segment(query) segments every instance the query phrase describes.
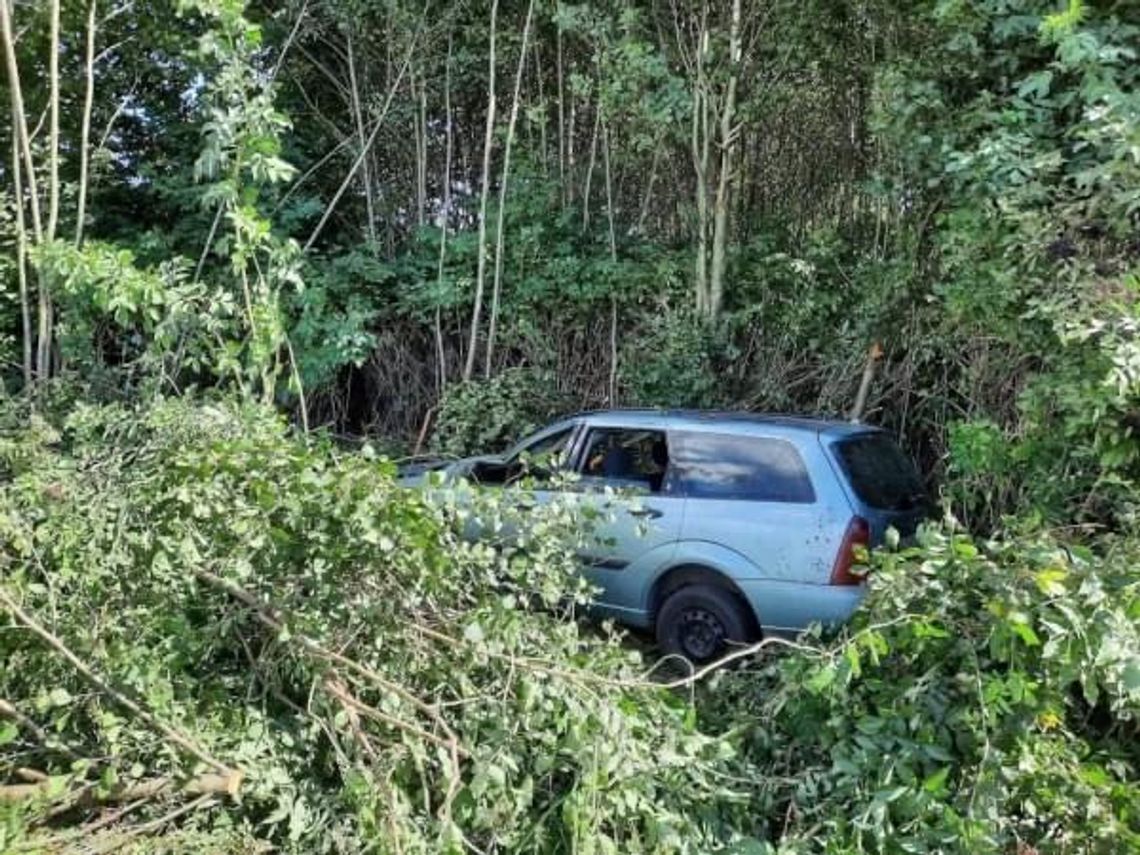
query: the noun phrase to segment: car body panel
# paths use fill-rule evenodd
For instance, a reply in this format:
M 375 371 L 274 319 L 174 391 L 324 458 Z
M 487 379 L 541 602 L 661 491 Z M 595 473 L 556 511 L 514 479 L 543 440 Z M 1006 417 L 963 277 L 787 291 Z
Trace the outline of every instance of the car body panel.
M 866 585 L 849 586 L 815 585 L 772 579 L 751 579 L 740 581 L 737 586 L 752 609 L 765 634 L 791 638 L 815 623 L 825 626 L 842 623 L 849 619 L 866 594 Z

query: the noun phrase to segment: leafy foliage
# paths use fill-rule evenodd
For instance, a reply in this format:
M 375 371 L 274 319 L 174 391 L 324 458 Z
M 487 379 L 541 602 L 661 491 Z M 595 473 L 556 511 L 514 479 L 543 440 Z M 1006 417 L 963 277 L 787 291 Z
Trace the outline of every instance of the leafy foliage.
M 240 799 L 200 828 L 265 839 L 293 851 L 356 851 L 385 839 L 384 851 L 462 852 L 464 839 L 498 851 L 696 852 L 728 831 L 744 797 L 723 791 L 732 746 L 696 731 L 688 705 L 639 679 L 639 656 L 565 618 L 584 597 L 574 571 L 571 531 L 581 529 L 568 510 L 554 510 L 499 550 L 461 540 L 462 516 L 473 512 L 510 522 L 509 506 L 496 502 L 439 509 L 393 484 L 391 464 L 289 439 L 276 415 L 260 409 L 170 401 L 146 410 L 79 407 L 58 434 L 27 430 L 4 449 L 11 478 L 3 487 L 3 593 L 56 632 L 67 647 L 148 710 L 245 774 Z M 2 636 L 4 668 L 0 691 L 54 735 L 47 746 L 5 724 L 5 742 L 58 777 L 60 791 L 90 782 L 107 789 L 157 775 L 189 776 L 201 765 L 92 687 L 41 641 L 9 624 Z M 47 806 L 6 807 L 5 847 L 13 846 Z M 261 613 L 227 591 L 237 585 L 265 606 Z
M 872 595 L 842 638 L 820 650 L 803 649 L 765 667 L 752 667 L 725 676 L 709 695 L 707 710 L 747 734 L 745 752 L 765 772 L 757 787 L 766 815 L 781 818 L 781 851 L 862 852 L 1125 852 L 1140 845 L 1140 787 L 1137 783 L 1137 723 L 1140 718 L 1140 588 L 1135 575 L 1135 541 L 1105 543 L 1103 552 L 1075 549 L 1038 535 L 978 543 L 951 528 L 925 531 L 918 546 L 872 557 Z
M 555 380 L 548 372 L 524 369 L 515 369 L 500 373 L 489 381 L 458 384 L 449 388 L 441 404 L 433 439 L 435 450 L 443 454 L 459 456 L 500 451 L 565 412 L 567 398 L 558 392 Z
M 62 2 L 63 39 L 52 44 L 49 3 L 9 3 L 32 143 L 22 165 L 16 128 L 4 135 L 16 156 L 0 201 L 0 368 L 9 397 L 0 402 L 0 786 L 32 787 L 36 798 L 0 798 L 0 849 L 75 843 L 66 826 L 144 786 L 162 785 L 99 834 L 107 848 L 180 851 L 651 853 L 1113 853 L 1139 850 L 1140 594 L 1135 580 L 1140 437 L 1137 272 L 1140 213 L 1140 21 L 1137 3 L 1036 0 L 744 4 L 747 51 L 733 58 L 729 5 L 536 4 L 527 51 L 520 37 L 523 6 L 497 5 L 496 85 L 490 84 L 490 4 L 247 4 L 238 0 L 97 3 L 91 77 L 84 66 L 87 4 Z M 511 490 L 464 494 L 437 505 L 401 490 L 371 444 L 356 455 L 288 429 L 285 419 L 384 433 L 373 441 L 400 448 L 435 408 L 437 453 L 490 453 L 569 409 L 624 403 L 846 413 L 872 343 L 884 348 L 866 413 L 916 450 L 955 516 L 910 547 L 870 556 L 872 595 L 854 623 L 675 693 L 646 681 L 641 655 L 610 630 L 576 622 L 589 595 L 576 576 L 575 547 L 589 526 L 568 502 L 519 518 Z M 495 272 L 498 348 L 483 379 L 457 383 L 464 354 L 486 344 L 468 325 L 479 261 Z M 710 256 L 710 200 L 722 213 L 727 288 L 718 318 L 696 314 L 694 259 Z M 490 190 L 505 187 L 501 254 L 475 240 L 486 112 L 492 89 L 500 101 L 490 132 Z M 519 79 L 519 127 L 509 176 L 503 157 L 508 72 Z M 43 240 L 31 214 L 58 194 L 63 228 Z M 502 537 L 477 547 L 460 536 L 475 518 Z M 234 792 L 185 790 L 236 771 L 244 776 Z M 718 126 L 732 80 L 738 109 Z M 85 130 L 85 83 L 97 92 Z M 56 159 L 52 105 L 62 108 Z

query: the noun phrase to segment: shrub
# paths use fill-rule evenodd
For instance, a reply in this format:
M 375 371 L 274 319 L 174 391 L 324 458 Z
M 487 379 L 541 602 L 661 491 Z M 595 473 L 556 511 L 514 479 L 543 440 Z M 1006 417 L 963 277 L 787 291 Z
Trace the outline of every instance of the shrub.
M 783 819 L 782 844 L 789 852 L 1120 853 L 1140 848 L 1140 750 L 1140 583 L 1134 571 L 1140 548 L 1134 540 L 1106 543 L 1101 553 L 1068 547 L 1041 534 L 982 544 L 948 529 L 925 532 L 921 546 L 873 557 L 872 596 L 844 634 L 832 644 L 727 675 L 705 709 L 720 708 L 726 725 L 747 732 L 746 754 L 765 773 L 757 786 L 758 810 Z
M 569 397 L 559 391 L 555 377 L 547 372 L 526 368 L 507 369 L 490 379 L 458 383 L 449 387 L 440 405 L 432 446 L 437 453 L 459 456 L 490 453 L 503 450 L 518 440 L 573 408 Z
M 679 407 L 713 407 L 724 405 L 728 389 L 720 370 L 728 356 L 729 345 L 725 330 L 688 312 L 669 312 L 652 318 L 640 335 L 630 338 L 620 362 L 621 381 L 632 403 L 648 406 Z
M 286 851 L 485 852 L 697 853 L 733 838 L 744 812 L 730 741 L 701 734 L 688 704 L 640 679 L 640 659 L 603 630 L 582 633 L 572 617 L 585 595 L 573 571 L 573 516 L 555 506 L 520 530 L 506 505 L 491 497 L 433 504 L 395 484 L 390 463 L 291 438 L 277 417 L 263 408 L 165 402 L 146 409 L 78 408 L 58 435 L 34 429 L 11 439 L 28 447 L 8 461 L 37 460 L 34 467 L 12 465 L 0 491 L 0 692 L 33 727 L 0 720 L 4 759 L 51 775 L 43 799 L 0 803 L 0 848 L 62 845 L 66 832 L 32 831 L 68 801 L 82 819 L 84 801 L 129 800 L 141 785 L 169 778 L 171 792 L 136 809 L 138 819 L 159 817 L 175 805 L 196 807 L 178 822 L 178 833 L 201 832 L 205 852 L 258 839 Z M 513 527 L 519 537 L 497 546 L 468 544 L 457 533 L 472 512 L 494 530 Z M 237 785 L 237 799 L 219 791 L 196 803 L 181 790 L 209 773 Z M 63 646 L 92 672 L 87 679 L 62 655 Z
M 646 681 L 641 658 L 604 627 L 583 628 L 574 618 L 588 594 L 573 571 L 583 526 L 571 499 L 516 517 L 508 489 L 426 496 L 397 487 L 388 461 L 294 438 L 267 408 L 179 401 L 142 408 L 78 407 L 62 426 L 8 421 L 0 477 L 0 749 L 6 765 L 48 773 L 37 798 L 0 799 L 0 847 L 58 848 L 74 839 L 66 824 L 88 819 L 93 809 L 159 786 L 133 808 L 136 825 L 115 824 L 102 833 L 101 847 L 123 847 L 151 823 L 168 829 L 166 851 L 250 851 L 265 844 L 287 851 L 599 853 L 1120 853 L 1140 847 L 1140 580 L 1140 543 L 1127 537 L 1101 541 L 1094 552 L 1037 533 L 978 543 L 948 525 L 921 532 L 918 546 L 870 555 L 871 595 L 846 631 L 802 640 L 781 655 L 752 656 L 707 684 L 678 694 Z M 459 535 L 474 516 L 488 531 L 514 535 L 473 545 Z

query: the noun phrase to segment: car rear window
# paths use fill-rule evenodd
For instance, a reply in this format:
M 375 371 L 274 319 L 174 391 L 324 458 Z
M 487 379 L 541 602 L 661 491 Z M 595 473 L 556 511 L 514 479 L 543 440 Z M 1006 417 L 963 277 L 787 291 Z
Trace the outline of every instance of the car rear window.
M 912 462 L 887 435 L 875 433 L 844 440 L 837 444 L 838 455 L 844 470 L 858 498 L 868 506 L 883 510 L 913 510 L 923 505 L 926 499 L 925 492 Z
M 804 463 L 794 445 L 787 440 L 700 432 L 678 434 L 671 447 L 670 478 L 679 492 L 694 498 L 729 499 L 793 503 L 811 503 L 815 501 L 815 493 Z

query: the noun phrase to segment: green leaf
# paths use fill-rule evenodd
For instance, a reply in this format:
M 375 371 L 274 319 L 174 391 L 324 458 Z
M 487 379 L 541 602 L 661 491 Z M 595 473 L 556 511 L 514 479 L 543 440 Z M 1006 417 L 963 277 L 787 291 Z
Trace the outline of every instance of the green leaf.
M 72 697 L 68 691 L 60 686 L 50 691 L 48 697 L 52 706 L 60 707 L 68 705 L 72 701 Z
M 945 784 L 951 770 L 949 766 L 940 769 L 926 777 L 923 782 L 923 788 L 927 793 L 937 794 L 945 791 Z
M 1122 685 L 1126 693 L 1130 695 L 1140 695 L 1140 663 L 1133 661 L 1128 664 L 1125 668 L 1122 675 Z
M 1053 566 L 1044 569 L 1035 574 L 1035 582 L 1040 592 L 1050 597 L 1059 596 L 1065 593 L 1066 588 L 1064 583 L 1068 576 L 1068 572 L 1062 567 Z
M 837 670 L 833 665 L 829 664 L 817 669 L 815 673 L 807 682 L 807 687 L 813 694 L 820 694 L 833 684 L 837 675 Z

